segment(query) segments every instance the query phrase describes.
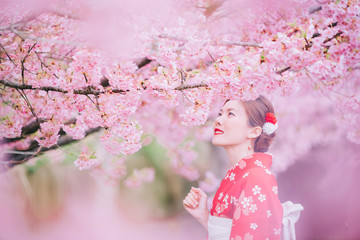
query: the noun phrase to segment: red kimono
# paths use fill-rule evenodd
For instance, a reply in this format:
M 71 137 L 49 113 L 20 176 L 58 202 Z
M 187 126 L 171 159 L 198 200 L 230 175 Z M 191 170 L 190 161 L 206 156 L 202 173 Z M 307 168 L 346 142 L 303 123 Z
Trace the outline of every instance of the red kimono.
M 269 169 L 272 163 L 272 154 L 257 152 L 245 158 L 242 159 L 228 171 L 214 197 L 212 207 L 210 214 L 214 216 L 233 219 L 232 224 L 230 238 L 232 240 L 280 240 L 280 236 L 282 224 L 283 209 L 278 197 L 278 189 L 276 180 Z

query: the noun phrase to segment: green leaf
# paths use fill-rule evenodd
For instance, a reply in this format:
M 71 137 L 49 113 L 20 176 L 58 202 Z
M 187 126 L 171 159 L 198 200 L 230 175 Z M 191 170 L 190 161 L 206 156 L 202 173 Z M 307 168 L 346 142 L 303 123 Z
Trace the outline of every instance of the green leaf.
M 4 121 L 9 120 L 9 117 L 10 116 L 6 115 L 2 117 L 1 116 L 0 121 Z
M 306 38 L 307 36 L 307 35 L 306 31 L 301 30 L 301 34 L 300 37 L 302 38 Z
M 295 18 L 294 22 L 289 22 L 288 25 L 292 28 L 296 28 L 297 27 L 297 23 Z
M 90 155 L 90 159 L 96 159 L 95 152 L 95 151 Z
M 34 165 L 26 165 L 26 170 L 28 175 L 34 174 L 36 171 L 36 170 L 40 168 L 46 164 L 49 163 L 48 159 L 45 158 L 45 157 L 41 157 L 43 158 L 38 159 L 35 163 Z

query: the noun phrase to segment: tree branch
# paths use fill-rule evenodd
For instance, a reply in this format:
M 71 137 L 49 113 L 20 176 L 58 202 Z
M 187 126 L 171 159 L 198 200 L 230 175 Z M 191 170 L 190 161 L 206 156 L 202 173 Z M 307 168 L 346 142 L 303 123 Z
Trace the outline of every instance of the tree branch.
M 43 58 L 46 58 L 53 59 L 59 61 L 63 61 L 69 63 L 72 61 L 72 58 L 71 58 L 67 56 L 71 51 L 75 49 L 76 48 L 72 48 L 69 52 L 64 55 L 62 55 L 54 53 L 48 52 L 36 52 L 39 54 L 46 54 L 48 55 Z
M 16 63 L 14 62 L 5 49 L 2 45 L 1 43 L 0 46 L 3 50 L 6 55 L 11 62 L 17 67 Z
M 175 88 L 174 90 L 178 90 L 179 91 L 187 89 L 195 88 L 204 87 L 208 87 L 208 85 L 204 83 L 200 83 L 198 84 L 194 84 L 184 85 L 182 84 Z
M 38 37 L 29 36 L 31 35 L 24 32 L 19 31 L 14 28 L 18 25 L 12 25 L 10 28 L 11 31 L 15 34 L 19 36 L 22 40 L 29 39 L 39 42 L 44 42 L 57 44 L 66 45 L 77 47 L 81 47 L 85 46 L 85 43 L 76 42 L 57 40 L 44 38 Z
M 144 58 L 140 60 L 138 64 L 137 62 L 138 69 L 139 69 L 145 66 L 151 62 L 153 61 L 147 58 Z
M 249 47 L 253 47 L 262 48 L 262 46 L 260 44 L 256 43 L 245 42 L 233 41 L 222 41 L 212 40 L 213 44 L 217 45 L 234 46 L 234 45 L 238 46 Z M 184 42 L 188 42 L 187 38 L 177 37 L 165 34 L 161 34 L 160 33 L 159 38 L 163 38 L 171 40 Z
M 286 66 L 288 67 L 285 67 L 275 72 L 278 74 L 282 75 L 282 73 L 287 71 L 291 69 L 291 66 Z
M 312 14 L 318 11 L 322 10 L 322 6 L 313 6 L 315 7 L 310 7 L 309 10 L 309 14 Z
M 55 87 L 48 86 L 44 87 L 33 87 L 32 85 L 24 84 L 19 84 L 11 82 L 7 80 L 0 80 L 0 83 L 4 85 L 5 86 L 16 89 L 27 90 L 36 90 L 51 91 L 65 93 L 69 93 L 69 91 L 67 90 Z M 84 89 L 78 89 L 73 91 L 74 94 L 83 95 L 98 95 L 106 93 L 106 91 L 96 90 L 88 88 Z M 114 89 L 111 91 L 114 93 L 119 93 L 124 94 L 130 90 Z
M 21 96 L 25 101 L 32 114 L 35 118 L 38 124 L 40 125 L 39 119 L 38 118 L 31 104 L 31 103 L 27 97 L 25 93 L 21 88 L 21 90 L 17 89 L 16 89 Z
M 217 45 L 234 46 L 252 47 L 259 48 L 263 48 L 260 44 L 256 43 L 243 42 L 233 41 L 222 41 L 217 44 Z
M 5 159 L 3 162 L 7 163 L 9 167 L 11 167 L 29 160 L 30 159 L 50 150 L 58 148 L 58 146 L 63 146 L 77 141 L 79 141 L 67 135 L 65 135 L 60 137 L 57 144 L 52 146 L 53 147 L 46 148 L 39 146 L 39 144 L 35 140 L 31 142 L 30 146 L 28 149 L 24 150 L 16 150 L 14 149 L 7 152 L 6 153 Z M 85 133 L 85 137 L 96 132 L 97 132 L 102 129 L 101 127 L 97 127 L 97 128 L 88 129 Z M 29 158 L 29 152 L 33 153 Z
M 43 71 L 43 68 L 42 67 L 44 66 L 49 70 L 51 71 L 50 67 L 45 64 L 41 58 L 40 59 L 39 53 L 35 51 L 35 53 L 38 59 L 41 63 L 41 67 Z M 59 79 L 57 75 L 54 73 L 52 74 L 58 79 Z
M 0 83 L 4 85 L 5 86 L 16 89 L 23 90 L 27 89 L 28 90 L 36 90 L 51 91 L 65 93 L 69 93 L 69 91 L 61 88 L 46 86 L 48 87 L 40 87 L 38 88 L 31 85 L 23 84 L 18 84 L 5 80 L 0 80 Z M 77 90 L 73 90 L 74 94 L 85 95 L 100 95 L 105 93 L 108 91 L 95 90 L 90 88 L 86 88 L 86 89 Z M 182 90 L 192 88 L 203 87 L 207 87 L 207 84 L 191 84 L 189 85 L 181 85 L 175 88 L 174 90 Z M 131 90 L 114 89 L 110 91 L 114 92 L 112 93 L 116 93 L 127 94 L 125 93 Z M 163 90 L 161 89 L 154 89 L 157 90 Z
M 39 130 L 40 126 L 39 124 L 40 122 L 40 124 L 47 121 L 46 119 L 39 118 L 39 122 L 39 123 L 36 121 L 34 121 L 27 125 L 22 127 L 21 134 L 21 136 L 20 137 L 12 138 L 3 138 L 3 141 L 0 141 L 0 146 L 4 144 L 5 144 L 18 141 L 25 138 L 26 137 Z M 76 118 L 71 118 L 64 124 L 66 125 L 75 124 L 76 122 Z
M 340 31 L 337 33 L 332 37 L 325 40 L 324 40 L 323 44 L 325 44 L 330 41 L 339 36 L 344 32 Z

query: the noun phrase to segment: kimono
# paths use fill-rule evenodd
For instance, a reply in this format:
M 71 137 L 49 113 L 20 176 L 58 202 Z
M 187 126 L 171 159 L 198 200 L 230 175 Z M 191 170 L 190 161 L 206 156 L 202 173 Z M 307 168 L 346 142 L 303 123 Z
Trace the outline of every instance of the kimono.
M 236 164 L 231 167 L 222 181 L 214 197 L 209 219 L 216 219 L 210 226 L 208 221 L 209 233 L 220 224 L 218 220 L 224 223 L 222 232 L 228 225 L 227 233 L 229 234 L 225 237 L 210 237 L 208 234 L 208 239 L 252 240 L 280 240 L 281 229 L 282 227 L 283 207 L 278 197 L 278 187 L 275 178 L 269 169 L 272 163 L 272 155 L 268 153 L 257 152 L 247 157 L 242 159 Z

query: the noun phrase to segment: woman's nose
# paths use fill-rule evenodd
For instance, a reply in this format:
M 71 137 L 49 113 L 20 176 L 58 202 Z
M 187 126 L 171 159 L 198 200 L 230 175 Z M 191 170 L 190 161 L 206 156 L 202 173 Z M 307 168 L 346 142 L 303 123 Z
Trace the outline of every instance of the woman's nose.
M 215 120 L 215 126 L 217 126 L 221 125 L 221 116 L 218 116 Z

